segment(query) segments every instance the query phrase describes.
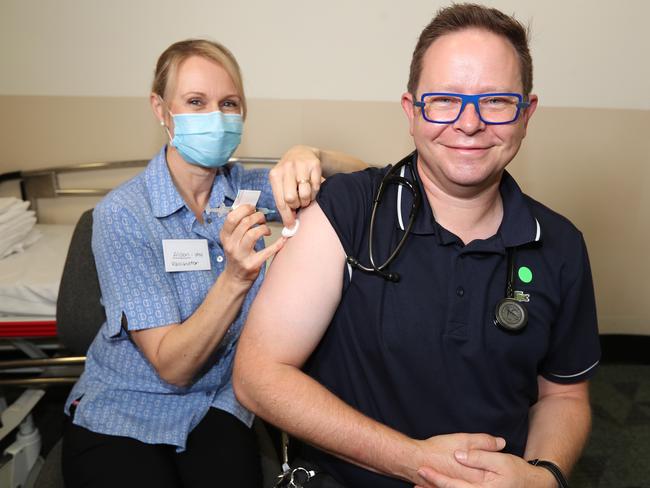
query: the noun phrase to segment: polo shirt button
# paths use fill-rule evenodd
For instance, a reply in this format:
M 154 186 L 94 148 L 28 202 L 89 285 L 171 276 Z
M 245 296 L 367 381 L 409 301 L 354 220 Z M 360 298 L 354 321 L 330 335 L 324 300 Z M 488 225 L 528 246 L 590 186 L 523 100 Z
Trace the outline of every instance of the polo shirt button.
M 208 224 L 211 224 L 212 222 L 212 218 L 208 217 L 206 220 Z
M 464 296 L 464 289 L 462 287 L 458 287 L 456 291 L 457 296 L 462 297 Z
M 216 259 L 218 263 L 219 263 L 223 262 L 223 258 L 224 260 L 223 256 L 219 255 Z

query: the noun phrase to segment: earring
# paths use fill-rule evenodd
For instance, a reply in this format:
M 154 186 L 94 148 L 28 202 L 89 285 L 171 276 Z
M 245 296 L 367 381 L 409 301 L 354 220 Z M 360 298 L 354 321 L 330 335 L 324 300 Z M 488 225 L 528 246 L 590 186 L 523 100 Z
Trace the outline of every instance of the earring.
M 165 126 L 165 122 L 161 120 L 160 123 L 160 125 L 164 127 Z

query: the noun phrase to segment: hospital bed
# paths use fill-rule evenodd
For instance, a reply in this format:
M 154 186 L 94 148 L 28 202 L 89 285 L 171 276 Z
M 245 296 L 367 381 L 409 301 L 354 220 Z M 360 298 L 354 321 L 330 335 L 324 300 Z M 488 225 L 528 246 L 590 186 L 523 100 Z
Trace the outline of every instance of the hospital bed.
M 12 348 L 18 349 L 31 358 L 44 358 L 46 350 L 56 350 L 58 345 L 56 341 L 56 303 L 58 287 L 74 225 L 64 224 L 43 224 L 39 222 L 35 228 L 42 234 L 41 238 L 24 252 L 14 254 L 0 260 L 0 350 L 5 352 Z M 61 181 L 68 174 L 77 174 L 104 169 L 120 170 L 125 168 L 142 167 L 148 162 L 139 160 L 104 163 L 81 164 L 30 171 L 0 174 L 0 182 L 13 181 L 19 184 L 22 199 L 30 202 L 30 208 L 38 212 L 38 205 L 45 199 L 74 196 L 102 196 L 110 190 L 105 188 L 67 188 L 62 186 Z M 32 344 L 38 344 L 38 348 L 32 348 Z
M 45 393 L 45 386 L 60 384 L 70 385 L 76 381 L 83 367 L 85 349 L 81 344 L 89 341 L 78 328 L 73 333 L 65 331 L 65 324 L 57 323 L 57 304 L 59 287 L 75 226 L 67 224 L 37 224 L 36 228 L 43 234 L 40 240 L 22 252 L 0 260 L 0 388 L 20 387 L 22 394 L 8 406 L 0 389 L 0 442 L 15 432 L 15 441 L 4 449 L 0 462 L 0 487 L 25 488 L 36 486 L 36 480 L 44 461 L 40 456 L 41 440 L 30 413 Z M 107 194 L 110 188 L 74 188 L 60 184 L 67 174 L 86 174 L 90 172 L 121 171 L 131 168 L 142 168 L 149 162 L 143 160 L 71 165 L 42 170 L 0 174 L 0 183 L 13 180 L 20 185 L 20 194 L 38 214 L 39 206 L 48 199 L 85 196 L 98 197 Z M 250 167 L 269 166 L 278 161 L 273 158 L 232 158 L 230 162 L 238 162 Z M 88 227 L 83 245 L 90 256 Z M 86 333 L 94 336 L 97 324 L 88 327 Z M 67 317 L 71 308 L 70 298 L 66 298 Z M 77 356 L 68 356 L 68 350 L 76 351 Z M 81 252 L 73 246 L 69 253 Z M 86 212 L 81 219 L 89 218 L 90 212 Z
M 73 230 L 73 225 L 49 225 L 37 224 L 35 228 L 41 233 L 41 238 L 25 252 L 13 254 L 0 261 L 0 337 L 7 339 L 13 338 L 56 337 L 55 313 L 58 284 L 63 268 L 64 261 Z

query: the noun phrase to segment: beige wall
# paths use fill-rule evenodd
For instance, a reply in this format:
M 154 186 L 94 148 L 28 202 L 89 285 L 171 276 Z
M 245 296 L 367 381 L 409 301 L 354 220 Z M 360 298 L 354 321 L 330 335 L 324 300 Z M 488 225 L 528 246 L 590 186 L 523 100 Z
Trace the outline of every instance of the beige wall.
M 410 0 L 407 9 L 393 0 L 307 2 L 295 0 L 227 2 L 223 0 L 113 0 L 1 0 L 0 9 L 0 172 L 92 161 L 148 159 L 165 139 L 152 117 L 146 99 L 155 57 L 171 42 L 185 37 L 206 36 L 222 41 L 235 52 L 243 68 L 251 108 L 240 156 L 278 156 L 293 143 L 305 143 L 347 151 L 378 165 L 391 162 L 412 148 L 398 101 L 405 84 L 409 58 L 420 29 L 443 1 Z M 485 2 L 531 22 L 536 91 L 541 99 L 525 144 L 510 168 L 527 192 L 571 219 L 585 234 L 592 262 L 602 332 L 650 333 L 650 285 L 639 278 L 649 274 L 650 214 L 650 116 L 650 33 L 645 24 L 650 15 L 650 3 L 645 0 L 608 1 L 600 0 L 547 1 L 489 0 Z M 42 221 L 73 221 L 82 209 L 94 205 L 94 199 L 57 199 L 39 203 Z M 110 187 L 133 172 L 117 176 L 103 172 L 90 183 Z M 67 187 L 88 184 L 88 178 L 70 174 L 63 182 Z M 16 192 L 15 184 L 0 184 L 0 196 Z
M 157 55 L 172 42 L 188 37 L 207 36 L 222 42 L 234 52 L 243 68 L 248 96 L 260 99 L 286 99 L 394 101 L 406 84 L 409 60 L 419 32 L 439 7 L 450 4 L 450 0 L 334 0 L 322 1 L 288 0 L 136 0 L 1 0 L 0 5 L 0 95 L 115 96 L 146 96 Z M 535 62 L 535 86 L 545 106 L 650 109 L 650 59 L 648 55 L 650 4 L 647 0 L 483 0 L 488 4 L 514 14 L 533 28 L 531 48 Z
M 650 110 L 546 108 L 542 107 L 534 115 L 524 147 L 509 168 L 528 193 L 572 220 L 585 234 L 592 262 L 602 332 L 650 333 L 650 301 L 642 299 L 650 295 L 650 284 L 639 278 L 650 275 L 650 261 L 646 255 L 650 242 L 650 139 L 638 135 L 650 133 Z M 159 126 L 155 123 L 145 100 L 137 98 L 31 97 L 0 97 L 0 134 L 6 138 L 0 158 L 0 171 L 37 168 L 80 162 L 149 158 L 164 140 Z M 293 143 L 304 143 L 348 151 L 376 164 L 390 163 L 410 150 L 412 146 L 398 102 L 358 102 L 295 100 L 258 100 L 252 99 L 244 139 L 238 154 L 244 156 L 278 156 Z M 81 211 L 94 205 L 95 198 L 41 200 L 39 211 L 44 222 L 73 222 Z M 89 180 L 88 176 L 70 175 L 61 182 L 67 187 L 92 186 L 113 187 L 118 181 L 112 173 L 100 173 Z M 0 185 L 0 195 L 12 191 L 12 184 Z

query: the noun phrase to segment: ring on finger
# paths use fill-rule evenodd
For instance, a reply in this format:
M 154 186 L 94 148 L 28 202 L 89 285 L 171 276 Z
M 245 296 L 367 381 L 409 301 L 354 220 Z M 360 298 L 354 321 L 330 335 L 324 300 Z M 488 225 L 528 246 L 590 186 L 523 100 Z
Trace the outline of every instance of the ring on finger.
M 296 182 L 299 184 L 310 184 L 310 180 L 308 179 L 300 179 Z

